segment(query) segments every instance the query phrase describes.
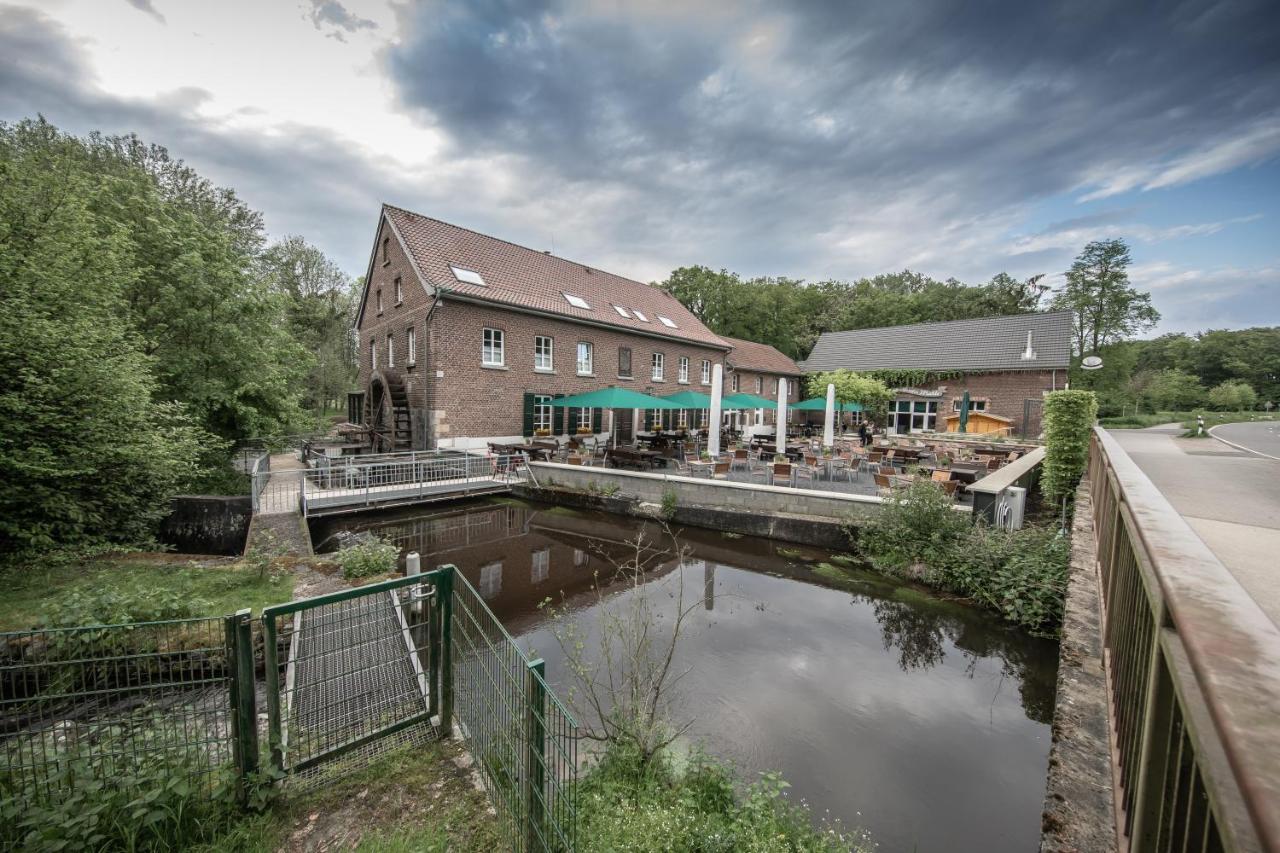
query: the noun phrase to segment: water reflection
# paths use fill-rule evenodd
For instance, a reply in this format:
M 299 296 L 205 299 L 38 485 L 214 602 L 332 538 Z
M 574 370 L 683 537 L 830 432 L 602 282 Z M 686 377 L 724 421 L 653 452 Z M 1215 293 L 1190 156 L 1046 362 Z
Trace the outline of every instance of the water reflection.
M 688 551 L 684 564 L 650 524 L 651 582 L 702 594 L 702 607 L 679 651 L 681 665 L 693 668 L 677 707 L 712 752 L 737 763 L 746 773 L 777 768 L 793 783 L 795 794 L 847 821 L 868 827 L 885 850 L 1012 851 L 1036 846 L 1054 691 L 1055 646 L 1007 628 L 986 614 L 836 563 L 829 554 L 750 538 L 730 539 L 711 531 L 687 529 L 679 537 Z M 379 534 L 423 555 L 423 566 L 455 563 L 512 633 L 547 659 L 549 678 L 563 686 L 563 663 L 538 604 L 548 598 L 565 601 L 587 622 L 595 617 L 593 579 L 606 579 L 630 553 L 639 525 L 619 517 L 516 504 L 486 504 L 458 511 L 376 516 L 317 524 L 312 537 L 321 543 L 338 529 L 377 529 Z

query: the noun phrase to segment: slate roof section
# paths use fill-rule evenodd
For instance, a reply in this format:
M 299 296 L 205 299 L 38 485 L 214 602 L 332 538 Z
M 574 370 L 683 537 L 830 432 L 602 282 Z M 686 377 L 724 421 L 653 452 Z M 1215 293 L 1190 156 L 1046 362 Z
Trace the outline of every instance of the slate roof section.
M 985 372 L 1034 369 L 1064 369 L 1070 365 L 1073 314 L 1067 311 L 1060 311 L 824 333 L 820 336 L 803 368 L 812 372 L 844 368 L 859 371 L 880 370 L 915 370 Z M 1029 331 L 1032 335 L 1032 347 L 1037 354 L 1034 360 L 1022 360 Z
M 712 332 L 672 296 L 656 287 L 389 205 L 383 205 L 383 211 L 401 237 L 426 285 L 448 294 L 452 293 L 478 300 L 558 315 L 563 317 L 678 340 L 689 341 L 725 349 L 730 345 Z M 478 273 L 484 281 L 483 285 L 459 281 L 450 267 L 455 266 Z M 590 306 L 589 310 L 571 306 L 564 296 L 565 292 L 583 298 Z M 627 308 L 628 318 L 618 313 L 613 305 Z M 676 328 L 667 327 L 658 317 L 668 317 Z M 631 314 L 637 308 L 648 321 Z
M 804 373 L 794 361 L 770 345 L 724 336 L 720 337 L 734 347 L 726 359 L 733 368 L 759 372 L 793 376 L 800 376 Z

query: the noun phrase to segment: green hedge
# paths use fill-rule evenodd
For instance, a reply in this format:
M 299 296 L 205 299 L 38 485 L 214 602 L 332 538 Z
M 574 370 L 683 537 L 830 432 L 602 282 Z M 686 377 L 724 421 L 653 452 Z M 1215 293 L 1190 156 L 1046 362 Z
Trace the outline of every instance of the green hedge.
M 1044 398 L 1044 427 L 1046 453 L 1041 484 L 1043 494 L 1051 500 L 1070 494 L 1075 488 L 1087 465 L 1090 436 L 1097 414 L 1097 399 L 1092 391 L 1053 391 Z

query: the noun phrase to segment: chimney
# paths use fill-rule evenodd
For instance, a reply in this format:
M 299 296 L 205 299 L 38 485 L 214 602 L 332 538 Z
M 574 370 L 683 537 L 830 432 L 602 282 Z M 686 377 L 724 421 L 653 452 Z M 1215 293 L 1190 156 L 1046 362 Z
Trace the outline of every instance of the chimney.
M 1028 330 L 1026 348 L 1021 355 L 1021 359 L 1025 361 L 1034 360 L 1038 357 L 1032 346 L 1032 332 Z

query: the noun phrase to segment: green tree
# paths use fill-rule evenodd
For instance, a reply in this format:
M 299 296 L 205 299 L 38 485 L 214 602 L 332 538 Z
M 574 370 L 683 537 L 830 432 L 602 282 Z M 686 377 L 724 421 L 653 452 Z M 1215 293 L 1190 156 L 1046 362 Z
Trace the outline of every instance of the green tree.
M 1247 383 L 1240 380 L 1230 380 L 1218 384 L 1209 390 L 1207 394 L 1209 405 L 1218 410 L 1229 411 L 1238 411 L 1251 410 L 1257 405 L 1258 397 L 1257 392 Z
M 859 403 L 874 419 L 883 411 L 893 396 L 891 390 L 881 381 L 869 376 L 845 369 L 812 374 L 808 378 L 808 396 L 825 398 L 828 384 L 834 385 L 835 396 L 838 403 Z
M 80 169 L 80 144 L 41 122 L 0 126 L 0 350 L 0 481 L 0 553 L 99 539 L 130 541 L 147 535 L 175 489 L 194 475 L 199 446 L 210 439 L 192 424 L 179 404 L 157 402 L 152 360 L 144 354 L 140 337 L 130 328 L 123 293 L 141 277 L 127 226 L 97 212 L 111 205 L 114 188 Z
M 1195 375 L 1177 369 L 1166 369 L 1152 375 L 1142 391 L 1143 397 L 1154 411 L 1186 411 L 1199 405 L 1204 401 L 1205 390 Z
M 1066 284 L 1054 297 L 1051 304 L 1054 309 L 1072 311 L 1075 316 L 1074 350 L 1078 357 L 1097 352 L 1103 347 L 1126 339 L 1154 326 L 1161 316 L 1151 304 L 1150 294 L 1139 292 L 1130 286 L 1127 269 L 1131 261 L 1128 248 L 1122 239 L 1090 242 L 1076 259 L 1066 274 Z

